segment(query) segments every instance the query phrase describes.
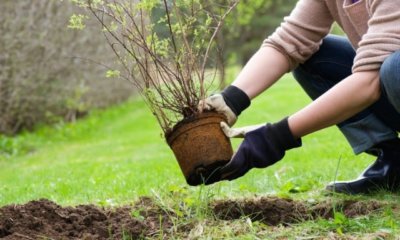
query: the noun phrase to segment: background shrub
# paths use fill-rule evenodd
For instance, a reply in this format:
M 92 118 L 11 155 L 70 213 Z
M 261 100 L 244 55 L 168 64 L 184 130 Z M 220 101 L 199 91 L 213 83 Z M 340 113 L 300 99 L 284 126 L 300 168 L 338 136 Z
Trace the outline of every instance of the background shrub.
M 53 122 L 60 119 L 73 120 L 85 114 L 91 109 L 97 107 L 104 107 L 124 100 L 132 94 L 133 87 L 128 83 L 121 80 L 106 77 L 107 68 L 103 64 L 113 67 L 114 61 L 112 54 L 97 26 L 91 28 L 90 25 L 97 24 L 88 20 L 86 31 L 78 31 L 67 28 L 70 16 L 79 11 L 66 1 L 46 0 L 28 1 L 1 0 L 0 5 L 1 12 L 0 17 L 0 31 L 2 35 L 0 39 L 0 133 L 13 134 L 25 128 L 29 129 L 39 122 Z

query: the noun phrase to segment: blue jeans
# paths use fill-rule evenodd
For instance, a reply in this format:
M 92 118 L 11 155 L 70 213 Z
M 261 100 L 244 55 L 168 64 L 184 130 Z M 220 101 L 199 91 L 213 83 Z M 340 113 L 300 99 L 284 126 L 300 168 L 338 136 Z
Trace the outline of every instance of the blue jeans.
M 381 95 L 380 99 L 373 105 L 337 125 L 348 141 L 356 154 L 363 152 L 380 142 L 398 137 L 396 132 L 400 131 L 400 50 L 390 55 L 384 62 L 380 69 Z M 352 67 L 356 52 L 346 38 L 332 35 L 328 35 L 324 40 L 319 50 L 309 59 L 305 63 L 298 66 L 293 72 L 295 78 L 310 97 L 314 100 L 342 80 L 352 74 Z

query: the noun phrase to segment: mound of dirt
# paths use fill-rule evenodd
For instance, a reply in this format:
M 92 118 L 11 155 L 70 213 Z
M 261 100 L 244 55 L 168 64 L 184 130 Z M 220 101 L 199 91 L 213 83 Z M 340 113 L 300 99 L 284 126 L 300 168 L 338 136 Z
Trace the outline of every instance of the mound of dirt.
M 22 205 L 11 205 L 0 208 L 0 238 L 9 240 L 20 239 L 128 239 L 156 238 L 163 238 L 174 237 L 177 233 L 181 236 L 188 236 L 192 229 L 191 222 L 196 220 L 191 216 L 179 215 L 183 223 L 177 226 L 172 223 L 178 218 L 178 214 L 157 205 L 151 198 L 144 197 L 131 206 L 124 206 L 116 208 L 104 208 L 92 205 L 81 205 L 74 207 L 62 207 L 46 199 L 32 201 Z M 368 214 L 382 207 L 380 203 L 373 201 L 345 201 L 338 203 L 325 202 L 313 204 L 297 201 L 272 197 L 263 197 L 244 200 L 226 200 L 213 202 L 210 207 L 217 219 L 230 220 L 238 219 L 246 216 L 270 225 L 288 224 L 305 220 L 310 220 L 318 218 L 330 218 L 333 214 L 333 205 L 348 217 Z
M 281 223 L 290 223 L 306 217 L 307 208 L 303 203 L 294 201 L 289 199 L 269 198 L 264 197 L 264 198 L 248 200 L 230 200 L 218 201 L 213 204 L 213 211 L 219 219 L 227 220 L 238 219 L 245 216 L 255 221 L 261 221 L 269 225 L 277 225 Z
M 160 225 L 160 216 L 167 214 L 156 206 L 152 200 L 148 198 L 142 198 L 137 202 L 135 206 L 126 206 L 114 209 L 106 209 L 91 205 L 81 205 L 74 207 L 62 207 L 48 200 L 44 199 L 37 201 L 32 201 L 22 205 L 11 205 L 0 208 L 0 238 L 9 240 L 14 239 L 45 239 L 49 238 L 60 239 L 122 239 L 126 236 L 135 239 L 154 234 L 164 228 L 168 228 L 171 223 L 167 221 L 170 218 L 164 217 L 163 226 Z
M 259 221 L 269 225 L 277 225 L 281 224 L 285 225 L 301 221 L 322 218 L 328 219 L 333 217 L 334 209 L 343 213 L 348 217 L 355 217 L 361 215 L 366 215 L 382 207 L 381 203 L 374 201 L 345 201 L 333 203 L 334 202 L 324 202 L 313 204 L 287 199 L 272 197 L 264 197 L 256 199 L 232 200 L 225 200 L 217 201 L 212 204 L 213 211 L 216 217 L 223 220 L 229 220 L 238 219 L 244 217 L 248 217 L 254 221 Z

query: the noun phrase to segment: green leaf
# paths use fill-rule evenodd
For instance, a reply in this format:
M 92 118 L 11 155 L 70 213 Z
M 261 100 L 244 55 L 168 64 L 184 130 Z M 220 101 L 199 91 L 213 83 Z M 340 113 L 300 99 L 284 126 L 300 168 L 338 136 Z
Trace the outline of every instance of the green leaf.
M 69 21 L 68 28 L 81 30 L 85 28 L 84 20 L 89 18 L 85 15 L 81 14 L 74 14 L 70 17 Z
M 106 77 L 109 78 L 119 77 L 120 75 L 120 71 L 116 70 L 108 70 L 106 73 Z
M 334 223 L 340 225 L 342 225 L 348 222 L 348 219 L 347 218 L 343 213 L 339 212 L 334 212 Z

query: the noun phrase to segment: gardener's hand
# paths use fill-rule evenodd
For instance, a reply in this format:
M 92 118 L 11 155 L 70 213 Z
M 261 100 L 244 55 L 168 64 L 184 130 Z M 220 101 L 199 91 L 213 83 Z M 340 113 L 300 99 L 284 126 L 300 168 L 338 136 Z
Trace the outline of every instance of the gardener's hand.
M 212 95 L 207 98 L 199 104 L 200 108 L 204 108 L 206 110 L 213 110 L 217 112 L 222 113 L 226 118 L 228 126 L 232 126 L 236 122 L 237 118 L 243 110 L 247 108 L 250 104 L 250 100 L 248 96 L 241 90 L 235 86 L 231 85 L 221 92 L 222 93 Z
M 285 151 L 293 148 L 301 146 L 301 139 L 295 139 L 290 131 L 287 118 L 286 118 L 279 122 L 274 124 L 267 124 L 249 132 L 245 132 L 243 141 L 239 147 L 238 151 L 235 153 L 230 162 L 221 169 L 221 180 L 232 180 L 240 177 L 246 174 L 251 168 L 263 168 L 271 165 L 282 159 L 285 154 Z
M 230 138 L 244 138 L 247 133 L 257 129 L 265 125 L 266 124 L 261 124 L 257 125 L 247 126 L 239 128 L 232 128 L 227 125 L 227 123 L 223 122 L 220 123 L 221 128 L 226 136 Z

